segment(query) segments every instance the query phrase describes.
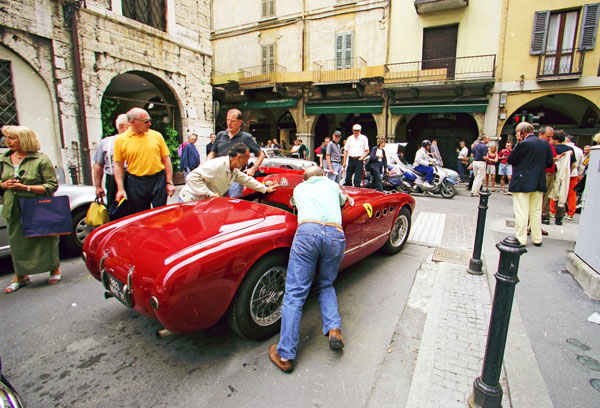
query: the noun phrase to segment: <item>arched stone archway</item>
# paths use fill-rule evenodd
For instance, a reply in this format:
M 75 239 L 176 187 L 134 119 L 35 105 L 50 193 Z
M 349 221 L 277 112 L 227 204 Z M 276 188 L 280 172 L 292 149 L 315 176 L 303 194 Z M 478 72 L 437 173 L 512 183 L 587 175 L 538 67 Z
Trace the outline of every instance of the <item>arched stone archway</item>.
M 277 137 L 275 132 L 276 126 L 276 121 L 272 111 L 268 109 L 263 109 L 259 110 L 255 110 L 249 111 L 245 116 L 245 120 L 247 123 L 248 132 L 253 135 L 256 141 L 260 144 L 266 143 L 267 140 Z
M 280 116 L 277 122 L 278 136 L 277 138 L 282 146 L 284 150 L 291 149 L 291 141 L 296 138 L 297 128 L 296 122 L 290 112 L 286 111 L 285 113 Z
M 378 133 L 378 128 L 376 120 L 372 114 L 368 113 L 364 113 L 362 114 L 351 114 L 342 118 L 341 125 L 342 136 L 345 137 L 352 134 L 352 127 L 355 123 L 361 125 L 361 133 L 367 136 L 369 142 L 369 146 L 372 147 L 376 145 Z
M 501 135 L 504 143 L 514 132 L 515 125 L 513 121 L 515 114 L 530 114 L 539 117 L 539 127 L 549 125 L 557 129 L 562 129 L 576 138 L 576 144 L 582 146 L 591 142 L 591 137 L 600 129 L 600 109 L 596 103 L 582 95 L 571 93 L 550 93 L 545 95 L 533 98 L 528 97 L 519 99 L 515 97 L 510 114 L 502 126 Z
M 420 144 L 423 140 L 427 139 L 431 141 L 435 139 L 438 143 L 438 147 L 444 161 L 444 167 L 457 169 L 457 155 L 456 150 L 461 140 L 465 140 L 468 146 L 477 138 L 479 134 L 478 125 L 475 120 L 470 114 L 462 113 L 444 114 L 418 114 L 408 122 L 407 127 L 406 148 L 405 157 L 409 162 L 413 162 L 416 151 L 420 148 Z
M 183 139 L 181 117 L 180 104 L 176 94 L 163 79 L 151 73 L 140 71 L 129 71 L 113 78 L 108 85 L 103 95 L 101 106 L 101 117 L 104 137 L 115 133 L 114 122 L 119 114 L 125 113 L 133 107 L 140 107 L 147 110 L 152 120 L 151 128 L 162 133 L 166 138 L 170 128 L 177 131 L 177 137 L 180 143 Z

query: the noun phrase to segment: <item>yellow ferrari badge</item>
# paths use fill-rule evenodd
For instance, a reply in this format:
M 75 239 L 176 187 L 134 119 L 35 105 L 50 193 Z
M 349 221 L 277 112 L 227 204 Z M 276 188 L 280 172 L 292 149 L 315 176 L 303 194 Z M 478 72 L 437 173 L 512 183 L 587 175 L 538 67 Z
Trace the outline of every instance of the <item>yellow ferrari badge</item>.
M 363 204 L 364 208 L 365 208 L 367 213 L 370 219 L 372 217 L 373 209 L 371 205 L 372 204 L 367 203 Z

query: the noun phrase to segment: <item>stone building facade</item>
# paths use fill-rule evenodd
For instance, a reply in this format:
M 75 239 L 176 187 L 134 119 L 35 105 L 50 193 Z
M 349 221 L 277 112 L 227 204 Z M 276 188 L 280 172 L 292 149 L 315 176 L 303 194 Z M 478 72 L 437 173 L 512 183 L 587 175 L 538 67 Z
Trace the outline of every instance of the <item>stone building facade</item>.
M 1 0 L 0 5 L 0 64 L 2 85 L 0 99 L 1 124 L 16 123 L 30 127 L 39 135 L 43 151 L 49 155 L 60 173 L 66 174 L 66 181 L 81 181 L 91 185 L 90 158 L 102 136 L 103 120 L 101 109 L 104 98 L 111 98 L 118 109 L 109 116 L 105 115 L 104 121 L 113 121 L 115 116 L 134 106 L 146 107 L 154 121 L 158 117 L 162 126 L 169 126 L 178 132 L 180 140 L 191 132 L 200 134 L 199 145 L 207 143 L 212 127 L 212 89 L 210 83 L 210 73 L 212 69 L 212 54 L 209 36 L 209 19 L 210 9 L 208 0 L 180 0 L 150 1 L 152 11 L 136 9 L 135 0 L 92 0 L 74 3 L 50 0 Z M 153 113 L 157 107 L 162 109 L 159 117 Z

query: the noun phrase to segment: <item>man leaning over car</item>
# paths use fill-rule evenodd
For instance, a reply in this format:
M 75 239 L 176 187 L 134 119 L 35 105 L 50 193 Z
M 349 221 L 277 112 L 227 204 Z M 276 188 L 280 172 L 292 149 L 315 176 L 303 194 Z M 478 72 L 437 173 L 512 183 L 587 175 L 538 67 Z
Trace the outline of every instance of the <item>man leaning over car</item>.
M 303 307 L 311 287 L 313 279 L 317 280 L 315 286 L 318 296 L 323 325 L 323 334 L 328 337 L 329 347 L 335 351 L 344 347 L 341 331 L 341 318 L 339 314 L 336 294 L 333 284 L 345 251 L 345 236 L 342 227 L 341 207 L 348 199 L 351 206 L 353 201 L 346 195 L 338 184 L 324 176 L 323 169 L 317 166 L 311 166 L 304 173 L 304 181 L 294 189 L 293 197 L 298 211 L 298 226 L 290 251 L 282 310 L 281 330 L 279 343 L 270 346 L 269 355 L 272 362 L 285 373 L 290 373 L 293 369 L 291 360 L 295 360 Z M 315 268 L 318 263 L 319 269 L 315 275 Z
M 179 202 L 185 202 L 223 196 L 234 182 L 262 193 L 271 193 L 276 190 L 277 184 L 267 187 L 252 177 L 239 170 L 247 165 L 250 154 L 248 146 L 243 143 L 238 143 L 231 148 L 228 155 L 207 161 L 189 173 L 186 182 L 179 195 Z

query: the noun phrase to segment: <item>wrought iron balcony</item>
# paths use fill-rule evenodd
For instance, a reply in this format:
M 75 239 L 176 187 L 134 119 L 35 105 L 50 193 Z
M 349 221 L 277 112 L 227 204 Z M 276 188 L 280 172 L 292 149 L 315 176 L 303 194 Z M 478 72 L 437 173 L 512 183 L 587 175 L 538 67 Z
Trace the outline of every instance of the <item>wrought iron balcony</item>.
M 271 64 L 267 64 L 239 69 L 239 81 L 240 87 L 253 87 L 268 86 L 277 83 L 279 74 L 286 71 L 286 67 L 273 63 Z
M 539 55 L 538 63 L 537 78 L 538 81 L 566 80 L 573 79 L 577 79 L 581 77 L 583 72 L 584 59 L 585 55 L 585 50 L 565 50 L 561 51 L 546 52 Z
M 415 0 L 414 3 L 415 8 L 418 14 L 432 13 L 447 10 L 465 7 L 469 6 L 468 5 L 468 0 Z
M 348 82 L 358 82 L 361 78 L 365 77 L 365 69 L 367 65 L 366 61 L 360 57 L 354 57 L 352 58 L 343 58 L 313 62 L 314 69 L 313 72 L 313 82 L 317 84 Z
M 417 82 L 437 82 L 458 81 L 481 80 L 493 80 L 495 76 L 495 55 L 484 55 L 479 56 L 448 58 L 399 63 L 385 64 L 385 84 L 411 84 Z

